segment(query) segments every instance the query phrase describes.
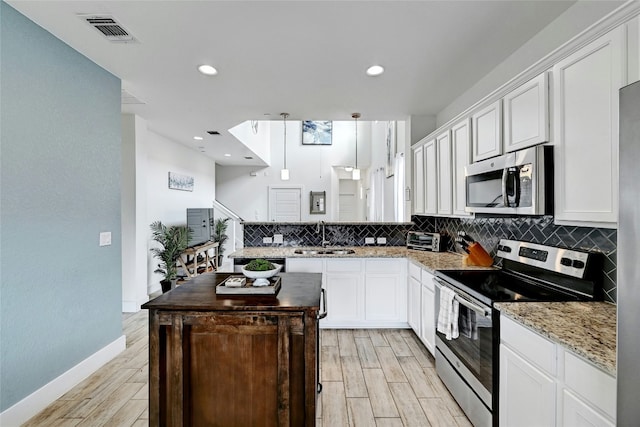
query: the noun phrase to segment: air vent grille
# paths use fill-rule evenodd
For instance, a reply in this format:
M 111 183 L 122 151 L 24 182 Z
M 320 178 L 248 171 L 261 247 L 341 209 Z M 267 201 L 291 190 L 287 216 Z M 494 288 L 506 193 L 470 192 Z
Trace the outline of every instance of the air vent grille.
M 109 41 L 121 43 L 128 43 L 137 42 L 137 40 L 120 24 L 111 16 L 84 15 L 80 15 L 80 18 L 96 29 L 106 37 Z
M 210 131 L 207 131 L 208 134 L 213 135 L 220 135 L 220 132 L 218 131 L 208 130 Z

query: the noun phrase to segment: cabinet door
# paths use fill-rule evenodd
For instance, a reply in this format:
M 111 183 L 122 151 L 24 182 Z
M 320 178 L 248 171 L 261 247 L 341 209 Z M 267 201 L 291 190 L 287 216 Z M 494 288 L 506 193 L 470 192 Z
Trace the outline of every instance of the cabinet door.
M 436 335 L 435 330 L 436 323 L 435 304 L 435 289 L 433 279 L 433 275 L 423 270 L 422 272 L 421 289 L 421 294 L 420 298 L 421 304 L 421 327 L 419 336 L 431 354 L 435 355 L 435 339 Z
M 472 115 L 472 132 L 473 160 L 474 162 L 496 156 L 502 154 L 502 121 L 501 100 L 497 101 Z
M 453 204 L 452 209 L 452 213 L 457 216 L 468 216 L 471 214 L 465 211 L 466 201 L 466 185 L 464 168 L 470 163 L 471 157 L 471 136 L 470 131 L 471 127 L 471 123 L 470 119 L 465 119 L 452 127 L 451 133 L 452 151 L 452 200 Z
M 426 143 L 424 147 L 424 158 L 425 180 L 425 207 L 424 212 L 427 214 L 437 214 L 437 162 L 436 141 L 435 139 Z
M 363 320 L 364 294 L 362 277 L 360 274 L 340 273 L 326 273 L 325 286 L 327 293 L 327 309 L 328 315 L 324 320 L 326 324 L 345 322 L 359 321 Z
M 569 391 L 565 389 L 562 395 L 562 425 L 574 427 L 612 427 L 616 425 L 592 408 L 578 397 Z
M 407 294 L 406 290 L 407 286 L 406 278 L 399 275 L 377 274 L 367 274 L 365 280 L 365 319 L 368 321 L 407 321 L 407 315 L 406 302 Z
M 413 208 L 414 214 L 421 214 L 425 212 L 425 180 L 424 157 L 424 145 L 413 150 L 413 167 L 414 183 L 413 190 L 414 194 L 413 199 Z
M 556 418 L 555 402 L 556 398 L 556 386 L 554 380 L 535 367 L 503 344 L 500 344 L 499 425 L 505 427 L 525 427 L 554 426 Z
M 323 263 L 323 259 L 319 258 L 286 258 L 286 272 L 299 272 L 318 273 L 322 273 L 324 268 Z
M 451 140 L 450 131 L 448 130 L 436 138 L 437 170 L 437 213 L 441 215 L 452 215 L 452 171 L 451 148 Z
M 548 84 L 548 76 L 545 72 L 512 91 L 503 98 L 504 110 L 504 151 L 509 152 L 518 150 L 549 141 L 549 131 Z
M 415 278 L 410 276 L 408 283 L 408 322 L 412 330 L 420 337 L 421 315 L 421 282 Z
M 624 84 L 623 26 L 608 33 L 556 64 L 553 69 L 554 96 L 555 192 L 555 222 L 582 225 L 599 225 L 605 227 L 614 227 L 617 220 L 618 192 L 618 162 L 619 98 L 618 91 Z

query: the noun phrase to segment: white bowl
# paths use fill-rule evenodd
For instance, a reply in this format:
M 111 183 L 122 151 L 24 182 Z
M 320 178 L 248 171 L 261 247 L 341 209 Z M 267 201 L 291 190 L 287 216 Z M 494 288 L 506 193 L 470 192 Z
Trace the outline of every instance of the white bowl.
M 272 263 L 276 268 L 271 270 L 261 271 L 256 271 L 246 270 L 243 265 L 242 272 L 246 277 L 254 279 L 263 278 L 270 278 L 274 276 L 279 273 L 282 268 L 282 266 L 278 264 Z

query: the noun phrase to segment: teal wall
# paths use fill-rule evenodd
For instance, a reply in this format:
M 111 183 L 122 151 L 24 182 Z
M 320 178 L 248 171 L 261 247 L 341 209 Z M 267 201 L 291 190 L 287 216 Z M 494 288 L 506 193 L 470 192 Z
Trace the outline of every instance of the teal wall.
M 121 148 L 120 81 L 115 77 L 26 18 L 1 1 L 0 11 L 0 412 L 8 408 L 122 335 L 121 323 L 121 267 L 120 204 Z M 100 231 L 111 231 L 113 244 L 106 247 L 98 247 Z

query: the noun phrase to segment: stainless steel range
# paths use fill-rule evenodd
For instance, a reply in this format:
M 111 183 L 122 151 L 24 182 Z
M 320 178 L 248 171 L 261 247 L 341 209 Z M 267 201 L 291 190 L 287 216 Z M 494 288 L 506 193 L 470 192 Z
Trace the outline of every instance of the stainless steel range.
M 510 240 L 500 240 L 497 254 L 502 260 L 502 270 L 445 270 L 436 272 L 436 283 L 453 291 L 455 304 L 458 308 L 458 334 L 456 338 L 448 339 L 444 333 L 438 331 L 436 338 L 436 368 L 439 375 L 474 426 L 498 426 L 499 322 L 499 313 L 494 307 L 495 302 L 558 301 L 597 300 L 602 299 L 601 278 L 601 254 L 584 252 Z M 440 289 L 436 291 L 437 314 L 440 308 Z

